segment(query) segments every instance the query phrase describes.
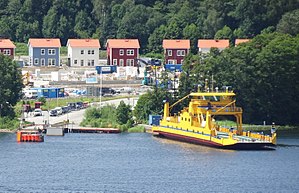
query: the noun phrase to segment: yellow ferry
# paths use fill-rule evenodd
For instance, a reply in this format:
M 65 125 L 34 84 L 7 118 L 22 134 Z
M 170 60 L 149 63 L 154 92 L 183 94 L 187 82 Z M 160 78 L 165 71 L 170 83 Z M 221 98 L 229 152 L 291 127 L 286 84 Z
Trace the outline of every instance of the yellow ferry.
M 265 135 L 261 133 L 247 131 L 243 131 L 242 126 L 242 108 L 236 106 L 235 94 L 227 89 L 223 92 L 199 92 L 191 93 L 170 106 L 169 102 L 165 102 L 164 107 L 164 115 L 159 125 L 153 126 L 151 131 L 156 135 L 168 138 L 197 144 L 226 149 L 254 150 L 261 149 L 270 149 L 276 145 L 276 132 L 274 127 L 272 127 L 270 135 Z M 231 116 L 235 117 L 237 128 L 232 128 L 222 127 L 217 124 L 215 120 L 215 116 Z M 178 114 L 170 115 L 170 110 L 172 107 L 188 97 L 191 97 L 188 107 L 184 107 L 182 111 Z

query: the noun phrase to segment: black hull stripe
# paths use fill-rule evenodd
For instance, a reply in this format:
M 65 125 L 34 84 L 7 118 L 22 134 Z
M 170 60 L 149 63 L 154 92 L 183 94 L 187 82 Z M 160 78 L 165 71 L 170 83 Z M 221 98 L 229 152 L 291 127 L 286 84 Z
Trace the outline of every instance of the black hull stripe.
M 231 145 L 224 146 L 221 144 L 216 143 L 214 142 L 196 138 L 187 136 L 160 131 L 154 131 L 156 132 L 160 135 L 166 138 L 177 140 L 190 143 L 202 145 L 212 147 L 225 149 L 244 150 L 273 150 L 273 148 L 270 148 L 274 146 L 272 143 L 238 143 Z

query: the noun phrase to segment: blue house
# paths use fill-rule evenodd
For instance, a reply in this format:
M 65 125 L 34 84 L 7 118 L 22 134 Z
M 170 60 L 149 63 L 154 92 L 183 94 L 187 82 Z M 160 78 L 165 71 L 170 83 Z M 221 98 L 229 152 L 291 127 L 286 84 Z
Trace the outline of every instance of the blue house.
M 55 39 L 41 38 L 30 38 L 28 42 L 29 54 L 29 66 L 39 66 L 37 67 L 46 66 L 50 67 L 60 66 L 60 48 L 61 46 L 60 39 L 56 38 Z

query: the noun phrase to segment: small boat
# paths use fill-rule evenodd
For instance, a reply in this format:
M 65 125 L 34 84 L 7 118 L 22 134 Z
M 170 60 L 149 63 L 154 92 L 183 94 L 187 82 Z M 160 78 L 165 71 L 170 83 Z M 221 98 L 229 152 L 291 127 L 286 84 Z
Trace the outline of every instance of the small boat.
M 44 137 L 41 131 L 37 130 L 20 130 L 18 131 L 17 132 L 17 142 L 44 142 Z
M 197 92 L 191 93 L 170 106 L 169 102 L 165 102 L 164 107 L 164 114 L 162 119 L 158 125 L 152 127 L 152 131 L 154 135 L 181 141 L 225 149 L 249 150 L 272 149 L 276 146 L 276 134 L 275 127 L 272 127 L 271 134 L 265 135 L 262 133 L 247 131 L 243 131 L 242 124 L 242 108 L 236 106 L 235 94 L 227 89 L 222 92 Z M 218 124 L 215 120 L 217 116 L 226 117 L 224 116 L 235 117 L 236 128 L 223 127 Z M 182 101 L 187 98 L 191 98 L 188 107 L 184 107 L 178 114 L 170 115 L 171 108 Z

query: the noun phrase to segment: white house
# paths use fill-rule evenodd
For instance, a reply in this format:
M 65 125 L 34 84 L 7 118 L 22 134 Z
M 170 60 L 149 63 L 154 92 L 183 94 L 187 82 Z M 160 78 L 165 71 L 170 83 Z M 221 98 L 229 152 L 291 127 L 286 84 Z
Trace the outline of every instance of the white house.
M 224 50 L 224 49 L 229 47 L 229 40 L 227 39 L 216 40 L 210 39 L 199 39 L 198 42 L 198 48 L 200 53 L 209 53 L 211 48 L 217 48 L 221 51 Z
M 99 53 L 100 43 L 98 39 L 69 39 L 67 43 L 68 51 L 68 62 L 69 66 L 76 67 L 80 67 L 97 66 L 99 62 Z

